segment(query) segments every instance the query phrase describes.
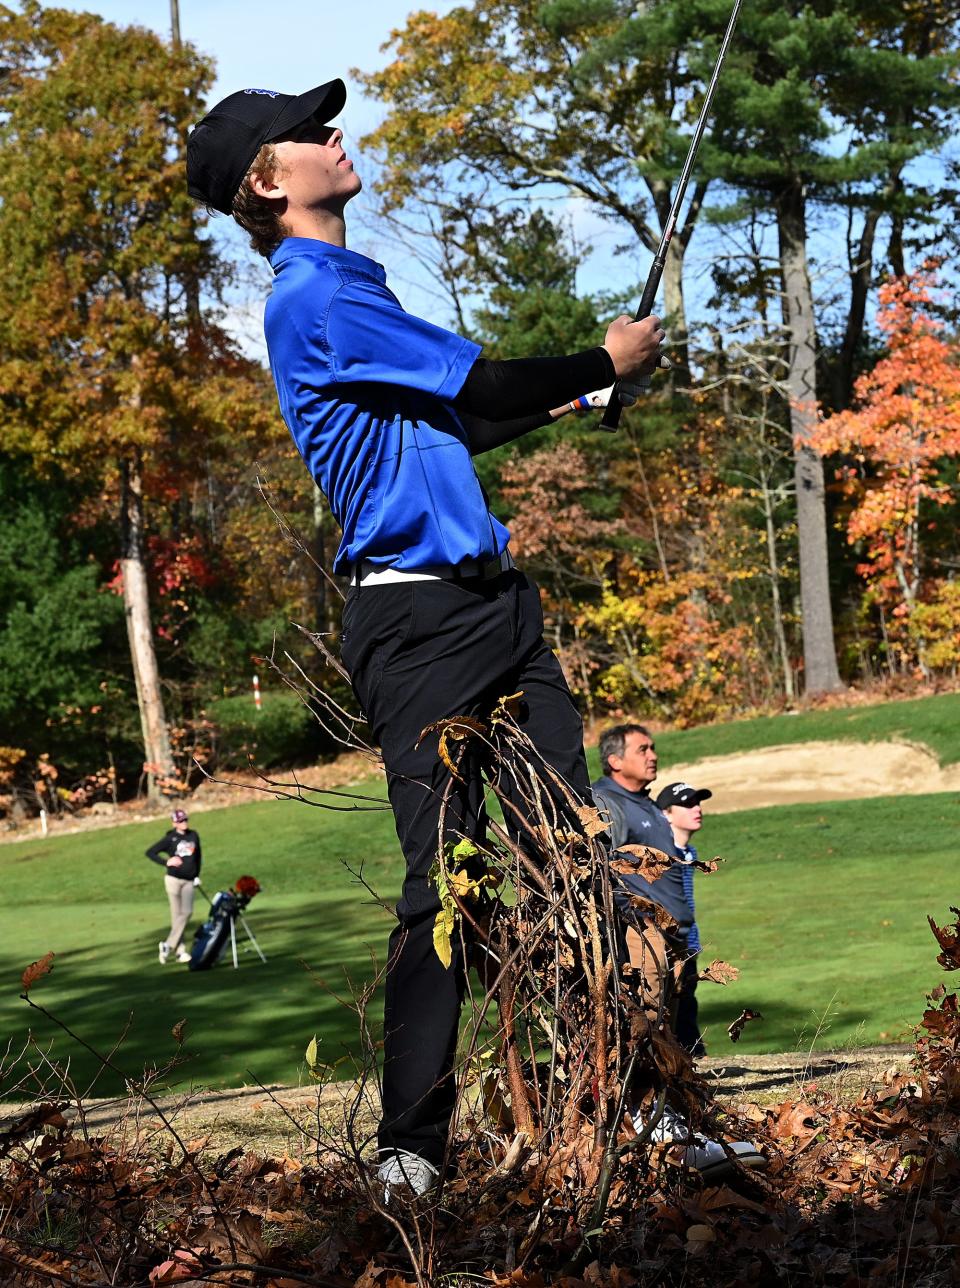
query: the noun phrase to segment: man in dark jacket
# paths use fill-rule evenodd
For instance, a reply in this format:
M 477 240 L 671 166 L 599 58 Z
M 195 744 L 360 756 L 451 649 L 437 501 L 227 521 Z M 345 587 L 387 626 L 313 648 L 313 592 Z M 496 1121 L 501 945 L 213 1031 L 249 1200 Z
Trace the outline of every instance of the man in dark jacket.
M 603 776 L 592 785 L 595 802 L 609 823 L 611 855 L 617 872 L 616 883 L 623 890 L 650 899 L 665 909 L 677 924 L 676 932 L 663 936 L 654 925 L 646 926 L 643 938 L 628 926 L 626 937 L 632 965 L 639 970 L 645 995 L 656 1000 L 663 977 L 688 956 L 688 939 L 693 923 L 693 911 L 684 891 L 683 870 L 678 861 L 653 882 L 626 870 L 630 856 L 615 854 L 622 845 L 644 845 L 682 861 L 683 855 L 676 845 L 669 820 L 650 796 L 649 787 L 656 777 L 658 764 L 654 739 L 646 727 L 636 724 L 623 724 L 604 731 L 599 743 Z M 734 1142 L 724 1145 L 693 1131 L 680 1113 L 668 1103 L 653 1131 L 653 1139 L 680 1145 L 686 1165 L 698 1170 L 705 1179 L 725 1175 L 731 1153 L 743 1165 L 755 1169 L 766 1164 L 753 1142 Z M 641 1113 L 633 1111 L 633 1121 L 638 1132 L 644 1129 Z
M 675 843 L 669 821 L 650 796 L 649 787 L 656 777 L 658 764 L 654 740 L 646 728 L 636 724 L 624 724 L 605 730 L 600 739 L 599 746 L 603 776 L 591 786 L 595 800 L 610 822 L 610 847 L 613 852 L 623 845 L 646 845 L 679 860 L 682 856 Z M 685 940 L 693 921 L 692 911 L 685 895 L 681 868 L 670 867 L 655 883 L 638 876 L 621 874 L 622 884 L 635 893 L 651 898 L 667 910 L 678 924 L 680 937 Z
M 166 963 L 171 953 L 176 952 L 176 960 L 181 963 L 190 962 L 190 954 L 183 946 L 183 936 L 193 910 L 195 885 L 198 885 L 202 858 L 200 840 L 196 831 L 188 827 L 188 816 L 184 810 L 176 808 L 171 815 L 173 826 L 160 840 L 146 850 L 146 857 L 165 867 L 165 886 L 170 908 L 171 928 L 167 938 L 159 943 L 159 960 L 161 965 Z

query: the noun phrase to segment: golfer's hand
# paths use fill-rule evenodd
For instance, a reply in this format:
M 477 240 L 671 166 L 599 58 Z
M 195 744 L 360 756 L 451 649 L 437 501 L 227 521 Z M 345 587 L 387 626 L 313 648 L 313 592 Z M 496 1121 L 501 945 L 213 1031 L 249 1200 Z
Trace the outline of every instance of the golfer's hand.
M 666 336 L 658 317 L 652 315 L 640 321 L 634 321 L 627 315 L 621 315 L 610 324 L 605 335 L 604 346 L 612 358 L 618 380 L 628 382 L 650 374 L 660 366 L 662 357 L 661 346 Z
M 200 878 L 196 876 L 193 880 L 193 884 L 195 888 L 200 886 Z
M 168 867 L 178 867 L 183 865 L 183 861 L 182 857 L 176 855 L 169 858 L 166 865 Z

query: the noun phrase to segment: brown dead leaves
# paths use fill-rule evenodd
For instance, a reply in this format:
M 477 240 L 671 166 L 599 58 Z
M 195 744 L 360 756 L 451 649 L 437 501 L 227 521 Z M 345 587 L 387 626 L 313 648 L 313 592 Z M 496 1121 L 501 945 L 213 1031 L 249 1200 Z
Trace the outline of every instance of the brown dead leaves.
M 730 1025 L 727 1030 L 731 1041 L 735 1043 L 739 1040 L 747 1024 L 754 1021 L 762 1020 L 763 1017 L 761 1012 L 745 1008 L 741 1013 Z
M 27 967 L 23 972 L 21 977 L 22 991 L 24 996 L 28 995 L 31 988 L 37 981 L 46 975 L 52 970 L 55 953 L 51 951 Z
M 486 724 L 472 717 L 463 714 L 442 719 L 425 727 L 421 732 L 416 744 L 418 747 L 429 734 L 438 734 L 438 755 L 452 776 L 459 781 L 463 780 L 454 761 L 454 755 L 452 744 L 465 742 L 472 737 L 486 737 L 488 732 Z
M 960 923 L 960 909 L 951 906 L 950 911 L 954 913 L 958 920 L 952 927 L 939 927 L 931 916 L 927 918 L 932 931 L 942 950 L 936 959 L 943 969 L 949 971 L 960 969 L 960 932 L 958 932 L 958 923 Z
M 577 817 L 583 829 L 584 835 L 589 839 L 609 830 L 609 823 L 604 820 L 596 807 L 582 806 L 576 809 Z
M 714 959 L 709 966 L 698 974 L 698 981 L 708 981 L 723 986 L 736 981 L 740 975 L 740 969 L 720 959 Z
M 611 868 L 615 871 L 628 875 L 635 875 L 652 882 L 660 878 L 676 861 L 672 856 L 648 846 L 627 844 L 617 847 L 616 855 L 626 854 L 631 856 L 632 863 L 616 859 L 611 860 Z
M 492 1160 L 490 1140 L 467 1141 L 443 1189 L 441 1238 L 434 1238 L 431 1214 L 420 1211 L 418 1228 L 434 1260 L 430 1283 L 452 1282 L 469 1263 L 489 1288 L 614 1288 L 817 1282 L 827 1288 L 869 1283 L 956 1283 L 958 1275 L 956 1228 L 960 1202 L 960 1003 L 941 987 L 931 994 L 914 1064 L 907 1073 L 892 1071 L 855 1101 L 831 1095 L 812 1084 L 775 1107 L 744 1106 L 712 1119 L 685 1055 L 665 1032 L 653 1031 L 656 1060 L 672 1088 L 682 1090 L 693 1128 L 729 1140 L 755 1140 L 769 1160 L 769 1171 L 710 1185 L 682 1172 L 661 1147 L 626 1153 L 612 1182 L 605 1228 L 612 1233 L 573 1274 L 567 1268 L 585 1233 L 560 1200 L 597 1182 L 600 1155 L 585 1117 L 551 1151 L 517 1150 L 514 1168 L 491 1185 L 491 1165 L 506 1164 L 513 1132 L 506 1130 Z M 417 1278 L 390 1225 L 373 1213 L 354 1164 L 332 1154 L 327 1164 L 260 1158 L 237 1149 L 211 1160 L 204 1140 L 188 1142 L 189 1157 L 125 1154 L 93 1135 L 73 1134 L 59 1106 L 47 1102 L 18 1117 L 2 1136 L 0 1187 L 6 1215 L 0 1234 L 0 1282 L 34 1288 L 65 1281 L 83 1288 L 103 1284 L 101 1265 L 109 1259 L 113 1283 L 165 1286 L 204 1282 L 289 1288 L 306 1281 L 348 1288 L 413 1288 Z M 49 1238 L 50 1195 L 58 1221 L 66 1213 L 72 1242 L 68 1255 Z M 942 929 L 937 941 L 949 958 L 960 924 Z M 703 974 L 729 978 L 727 964 L 717 961 Z M 532 1229 L 539 1241 L 515 1268 Z M 620 1249 L 629 1249 L 631 1271 L 617 1268 Z M 623 1125 L 621 1143 L 637 1140 L 629 1124 Z M 398 1208 L 396 1218 L 408 1226 L 409 1213 Z M 745 1011 L 740 1028 L 758 1013 Z

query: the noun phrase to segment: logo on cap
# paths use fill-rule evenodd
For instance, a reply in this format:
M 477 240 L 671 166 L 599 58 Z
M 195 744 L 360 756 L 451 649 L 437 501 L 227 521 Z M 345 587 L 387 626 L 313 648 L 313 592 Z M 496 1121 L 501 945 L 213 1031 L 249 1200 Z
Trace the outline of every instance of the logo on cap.
M 243 89 L 243 94 L 266 96 L 273 98 L 279 97 L 279 91 L 274 91 L 266 89 L 254 88 Z
M 685 792 L 695 790 L 692 786 L 686 783 L 679 783 L 674 785 L 671 789 L 673 795 L 679 795 Z

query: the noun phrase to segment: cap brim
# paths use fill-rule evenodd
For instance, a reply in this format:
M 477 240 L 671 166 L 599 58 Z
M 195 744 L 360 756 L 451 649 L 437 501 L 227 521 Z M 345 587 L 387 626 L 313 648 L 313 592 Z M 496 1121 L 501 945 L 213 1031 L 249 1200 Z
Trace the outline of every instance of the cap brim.
M 713 794 L 711 790 L 707 789 L 698 789 L 696 792 L 697 801 L 699 802 L 711 798 Z
M 312 118 L 323 125 L 341 112 L 346 100 L 346 87 L 343 81 L 338 78 L 295 97 L 286 104 L 271 125 L 268 142 L 295 128 Z

